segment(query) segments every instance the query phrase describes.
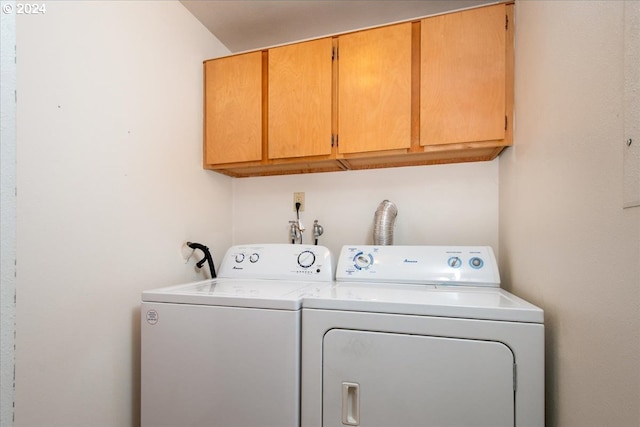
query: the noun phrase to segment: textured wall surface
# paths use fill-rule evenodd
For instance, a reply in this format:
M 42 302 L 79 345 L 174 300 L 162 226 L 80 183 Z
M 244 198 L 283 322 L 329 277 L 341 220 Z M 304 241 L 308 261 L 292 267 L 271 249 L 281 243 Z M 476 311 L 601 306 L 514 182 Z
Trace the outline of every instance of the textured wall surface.
M 16 105 L 15 91 L 16 86 L 15 41 L 15 1 L 3 1 L 0 16 L 0 73 L 0 128 L 1 142 L 0 155 L 0 271 L 0 425 L 10 427 L 13 421 L 14 381 L 14 341 L 15 319 L 15 274 L 16 228 Z
M 15 426 L 127 426 L 139 423 L 139 303 L 141 290 L 202 278 L 194 269 L 194 260 L 186 264 L 181 249 L 186 240 L 203 241 L 217 256 L 231 244 L 230 217 L 231 184 L 228 177 L 202 170 L 202 60 L 229 52 L 178 1 L 77 1 L 63 2 L 46 2 L 46 15 L 17 16 L 17 86 L 18 90 L 17 131 L 17 293 Z
M 545 309 L 546 335 L 547 426 L 577 427 L 600 426 L 637 427 L 640 423 L 640 214 L 640 208 L 623 209 L 623 151 L 626 146 L 623 129 L 624 72 L 624 1 L 522 1 L 516 3 L 516 99 L 515 146 L 500 158 L 500 247 L 503 282 L 512 291 Z

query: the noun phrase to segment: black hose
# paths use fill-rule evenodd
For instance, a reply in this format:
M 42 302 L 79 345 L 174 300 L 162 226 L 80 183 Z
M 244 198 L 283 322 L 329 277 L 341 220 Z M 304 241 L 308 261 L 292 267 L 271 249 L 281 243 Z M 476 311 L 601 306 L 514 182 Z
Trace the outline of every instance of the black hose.
M 196 265 L 200 269 L 206 261 L 208 263 L 212 279 L 217 277 L 216 274 L 213 259 L 209 250 L 207 247 L 199 243 L 186 242 L 187 246 L 193 249 L 197 249 L 201 250 L 204 254 L 204 258 L 197 262 Z
M 295 205 L 296 211 L 297 223 L 296 225 L 300 231 L 300 244 L 302 244 L 302 233 L 300 229 L 300 216 L 299 211 L 300 213 L 301 204 L 300 202 L 296 202 Z M 296 238 L 292 239 L 292 244 L 295 244 L 295 239 Z

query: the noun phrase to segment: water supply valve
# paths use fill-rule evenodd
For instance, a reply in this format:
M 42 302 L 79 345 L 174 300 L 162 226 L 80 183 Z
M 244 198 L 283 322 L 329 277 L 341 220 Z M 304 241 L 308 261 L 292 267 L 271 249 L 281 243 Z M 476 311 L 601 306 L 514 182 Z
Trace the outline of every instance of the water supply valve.
M 314 220 L 313 229 L 314 238 L 315 242 L 315 245 L 318 245 L 318 239 L 323 233 L 323 228 L 318 222 L 318 220 Z
M 297 243 L 302 244 L 302 232 L 304 231 L 304 227 L 301 223 L 300 220 L 291 220 L 293 221 L 289 221 L 290 225 L 290 239 L 292 244 L 296 244 Z

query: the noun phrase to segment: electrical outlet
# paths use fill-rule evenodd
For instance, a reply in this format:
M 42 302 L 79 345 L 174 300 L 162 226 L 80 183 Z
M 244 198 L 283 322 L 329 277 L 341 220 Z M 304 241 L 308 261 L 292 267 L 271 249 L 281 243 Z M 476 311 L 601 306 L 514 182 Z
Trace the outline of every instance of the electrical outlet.
M 296 212 L 296 203 L 300 203 L 300 207 L 299 211 L 304 211 L 305 205 L 305 193 L 303 192 L 294 192 L 293 195 L 293 211 Z

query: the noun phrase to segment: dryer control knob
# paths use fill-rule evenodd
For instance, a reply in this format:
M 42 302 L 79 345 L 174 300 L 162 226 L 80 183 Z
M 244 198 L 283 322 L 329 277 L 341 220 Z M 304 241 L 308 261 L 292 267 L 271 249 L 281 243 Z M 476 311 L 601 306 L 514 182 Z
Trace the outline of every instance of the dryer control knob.
M 242 263 L 240 262 L 244 261 L 245 257 L 244 253 L 239 253 L 235 255 L 235 262 L 238 263 Z
M 483 267 L 484 263 L 484 262 L 481 258 L 477 257 L 474 257 L 470 259 L 469 263 L 471 267 L 475 269 L 479 269 Z
M 370 254 L 366 254 L 362 252 L 359 252 L 353 259 L 354 264 L 355 268 L 356 268 L 360 270 L 369 268 L 373 263 L 373 256 Z
M 448 259 L 448 263 L 449 267 L 456 268 L 457 268 L 461 267 L 462 263 L 462 262 L 460 258 L 456 256 L 453 256 Z
M 252 263 L 256 263 L 259 259 L 260 257 L 258 253 L 254 253 L 249 256 L 249 261 Z

